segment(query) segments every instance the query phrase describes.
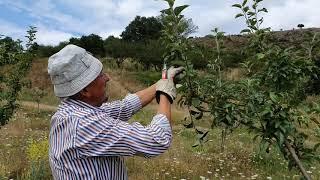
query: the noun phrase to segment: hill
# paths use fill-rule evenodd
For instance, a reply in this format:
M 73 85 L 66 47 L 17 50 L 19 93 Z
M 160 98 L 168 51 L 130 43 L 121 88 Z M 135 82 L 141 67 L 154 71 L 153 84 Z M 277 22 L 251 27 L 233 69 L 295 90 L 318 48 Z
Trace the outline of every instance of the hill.
M 272 31 L 271 34 L 272 39 L 275 43 L 279 43 L 281 45 L 289 47 L 290 46 L 300 44 L 306 41 L 306 37 L 307 38 L 316 33 L 320 33 L 320 28 L 308 28 L 304 29 L 298 29 L 279 31 Z M 225 41 L 224 44 L 227 49 L 233 49 L 244 46 L 248 41 L 249 36 L 247 35 L 226 35 Z M 215 47 L 215 43 L 212 38 L 214 37 L 212 35 L 208 35 L 204 37 L 202 37 L 192 38 L 194 42 L 204 45 L 208 47 Z

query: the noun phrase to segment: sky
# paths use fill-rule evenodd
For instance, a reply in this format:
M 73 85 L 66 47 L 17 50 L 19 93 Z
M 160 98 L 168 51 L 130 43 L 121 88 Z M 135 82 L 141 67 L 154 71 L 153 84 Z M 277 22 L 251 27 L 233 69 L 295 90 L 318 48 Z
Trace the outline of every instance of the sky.
M 0 0 L 0 34 L 17 39 L 25 40 L 26 31 L 30 25 L 36 26 L 38 31 L 36 38 L 37 43 L 45 45 L 57 45 L 59 42 L 68 40 L 72 37 L 80 37 L 83 35 L 96 34 L 100 36 L 104 39 L 111 35 L 118 37 L 125 28 L 137 15 L 144 16 L 156 16 L 160 15 L 160 10 L 166 8 L 167 4 L 162 0 L 59 0 Z M 244 19 L 233 19 L 239 10 L 230 6 L 235 3 L 239 3 L 243 0 L 176 0 L 177 6 L 186 4 L 191 5 L 183 13 L 186 18 L 192 18 L 194 24 L 198 26 L 197 32 L 191 35 L 199 37 L 211 34 L 211 30 L 217 27 L 228 34 L 238 34 L 244 27 Z M 270 27 L 274 30 L 297 28 L 297 24 L 303 23 L 306 28 L 313 27 L 320 27 L 320 14 L 318 10 L 320 7 L 320 0 L 264 0 L 260 6 L 268 9 L 269 13 L 264 14 L 264 27 Z

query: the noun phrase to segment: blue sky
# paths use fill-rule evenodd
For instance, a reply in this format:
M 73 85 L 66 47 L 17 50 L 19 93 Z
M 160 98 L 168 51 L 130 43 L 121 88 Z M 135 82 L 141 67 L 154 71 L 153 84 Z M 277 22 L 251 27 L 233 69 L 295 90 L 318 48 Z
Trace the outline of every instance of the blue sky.
M 24 40 L 25 32 L 30 24 L 38 28 L 37 39 L 37 43 L 48 45 L 55 45 L 62 41 L 66 41 L 71 37 L 78 37 L 93 33 L 105 38 L 111 35 L 119 36 L 128 24 L 133 20 L 136 15 L 145 16 L 158 16 L 160 10 L 166 7 L 162 0 L 91 0 L 89 1 L 71 0 L 0 0 L 0 34 Z M 203 36 L 209 34 L 211 30 L 215 27 L 230 34 L 236 34 L 240 32 L 243 27 L 243 20 L 238 19 L 234 19 L 234 15 L 238 13 L 237 9 L 231 7 L 232 3 L 241 2 L 237 0 L 176 0 L 178 5 L 185 4 L 191 5 L 184 13 L 187 18 L 192 18 L 195 25 L 199 27 L 198 31 L 192 36 Z M 320 5 L 320 0 L 264 0 L 262 5 L 268 9 L 269 13 L 264 16 L 265 20 L 264 27 L 270 27 L 274 30 L 295 28 L 300 22 L 307 27 L 320 27 L 320 15 L 319 11 Z

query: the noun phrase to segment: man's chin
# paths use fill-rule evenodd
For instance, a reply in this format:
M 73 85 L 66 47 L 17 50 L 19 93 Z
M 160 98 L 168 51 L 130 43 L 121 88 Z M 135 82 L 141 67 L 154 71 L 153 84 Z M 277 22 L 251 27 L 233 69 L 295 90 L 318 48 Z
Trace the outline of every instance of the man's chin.
M 106 96 L 103 102 L 104 103 L 106 103 L 108 100 L 108 96 Z

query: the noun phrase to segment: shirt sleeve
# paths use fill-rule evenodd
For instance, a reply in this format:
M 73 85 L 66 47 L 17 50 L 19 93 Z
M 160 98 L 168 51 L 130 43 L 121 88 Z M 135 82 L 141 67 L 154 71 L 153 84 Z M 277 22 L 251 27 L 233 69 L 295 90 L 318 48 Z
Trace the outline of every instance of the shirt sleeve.
M 95 156 L 128 156 L 137 155 L 147 157 L 151 157 L 159 155 L 166 151 L 170 147 L 172 139 L 172 131 L 168 120 L 166 116 L 159 113 L 158 115 L 154 116 L 152 122 L 146 128 L 137 122 L 131 124 L 111 118 L 106 118 L 97 120 L 83 121 L 79 123 L 75 143 L 78 148 L 81 155 L 90 157 Z
M 135 94 L 129 94 L 122 100 L 114 101 L 105 103 L 99 108 L 103 109 L 106 114 L 111 117 L 118 120 L 124 121 L 128 121 L 136 112 L 142 108 L 142 105 L 139 97 Z

